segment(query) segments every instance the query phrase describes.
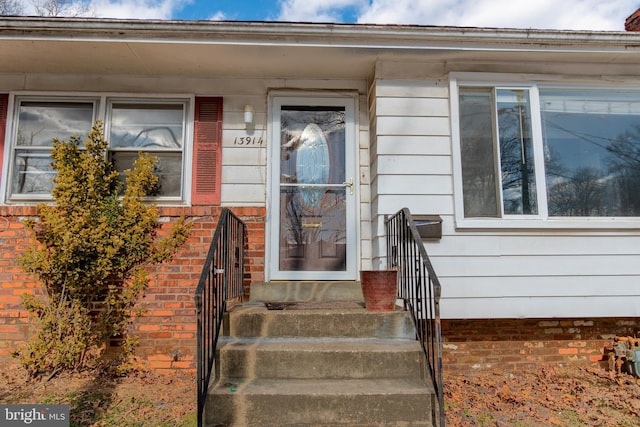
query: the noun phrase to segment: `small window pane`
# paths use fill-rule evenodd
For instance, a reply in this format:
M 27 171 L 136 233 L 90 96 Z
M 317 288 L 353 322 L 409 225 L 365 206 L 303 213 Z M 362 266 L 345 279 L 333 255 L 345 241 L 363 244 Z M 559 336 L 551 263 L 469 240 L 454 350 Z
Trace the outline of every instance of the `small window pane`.
M 94 117 L 94 102 L 36 101 L 18 100 L 17 131 L 15 145 L 16 149 L 13 154 L 13 167 L 11 175 L 10 191 L 12 195 L 50 195 L 53 186 L 52 179 L 56 174 L 51 167 L 52 160 L 50 156 L 54 138 L 61 140 L 68 140 L 73 136 L 85 137 L 91 128 Z
M 493 90 L 489 88 L 460 88 L 460 128 L 464 213 L 465 217 L 498 217 L 498 211 L 493 121 Z
M 60 140 L 67 140 L 74 135 L 82 137 L 86 136 L 91 128 L 93 120 L 93 103 L 53 102 L 31 102 L 22 101 L 19 107 L 17 146 L 52 146 L 52 141 L 55 137 Z
M 152 196 L 173 197 L 181 197 L 182 171 L 182 157 L 181 153 L 173 153 L 149 152 L 158 158 L 158 162 L 153 172 L 159 177 L 158 185 Z M 124 171 L 133 167 L 133 163 L 139 156 L 137 152 L 123 152 L 113 151 L 111 154 L 111 160 L 115 169 L 120 172 L 120 179 L 124 182 L 125 176 Z
M 640 216 L 640 127 L 640 92 L 623 91 L 553 90 L 540 90 L 543 127 L 544 151 L 549 212 L 550 216 Z
M 184 104 L 148 104 L 116 103 L 111 106 L 110 139 L 110 145 L 114 148 L 168 149 L 181 150 L 183 145 L 184 113 Z
M 50 151 L 34 152 L 23 150 L 17 150 L 15 154 L 15 167 L 13 168 L 12 185 L 12 194 L 50 194 L 53 187 L 52 179 L 56 174 L 51 167 Z
M 497 107 L 501 170 L 501 180 L 504 215 L 538 214 L 537 204 L 533 146 L 529 97 L 528 91 L 522 90 L 499 89 L 497 93 Z

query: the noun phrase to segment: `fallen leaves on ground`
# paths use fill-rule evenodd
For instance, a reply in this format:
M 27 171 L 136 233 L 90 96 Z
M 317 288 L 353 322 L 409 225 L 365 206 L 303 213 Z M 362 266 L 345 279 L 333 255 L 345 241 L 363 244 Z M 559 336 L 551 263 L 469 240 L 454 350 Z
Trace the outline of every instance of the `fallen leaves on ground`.
M 630 375 L 612 373 L 600 368 L 570 365 L 563 367 L 547 367 L 532 371 L 475 371 L 454 373 L 449 371 L 444 374 L 446 419 L 447 427 L 492 426 L 538 427 L 543 426 L 579 427 L 586 426 L 640 426 L 640 382 Z M 71 426 L 107 427 L 111 426 L 170 427 L 195 425 L 196 397 L 194 375 L 177 373 L 160 375 L 147 371 L 138 371 L 128 377 L 114 377 L 106 375 L 94 375 L 88 372 L 59 375 L 48 381 L 29 381 L 21 368 L 4 367 L 0 374 L 0 403 L 36 403 L 69 404 L 71 413 Z
M 49 381 L 39 380 L 28 380 L 24 370 L 16 366 L 3 369 L 0 373 L 0 404 L 69 404 L 71 422 L 71 426 L 87 426 L 96 427 L 119 426 L 160 427 L 195 426 L 196 416 L 196 391 L 195 375 L 182 373 L 156 374 L 150 371 L 139 370 L 126 377 L 116 377 L 105 374 L 97 374 L 89 372 L 60 374 Z
M 560 367 L 546 367 L 536 370 L 510 371 L 444 372 L 446 423 L 448 427 L 467 426 L 516 426 L 523 427 L 546 426 L 640 426 L 640 381 L 627 374 L 618 374 L 596 367 L 571 365 Z

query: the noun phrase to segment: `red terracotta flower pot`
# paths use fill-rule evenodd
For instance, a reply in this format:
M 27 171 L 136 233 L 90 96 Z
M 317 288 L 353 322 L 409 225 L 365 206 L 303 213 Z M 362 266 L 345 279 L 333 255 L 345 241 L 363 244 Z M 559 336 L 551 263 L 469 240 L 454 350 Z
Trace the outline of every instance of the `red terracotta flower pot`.
M 369 270 L 360 272 L 361 282 L 366 309 L 372 311 L 390 311 L 394 310 L 395 304 L 397 297 L 397 270 Z

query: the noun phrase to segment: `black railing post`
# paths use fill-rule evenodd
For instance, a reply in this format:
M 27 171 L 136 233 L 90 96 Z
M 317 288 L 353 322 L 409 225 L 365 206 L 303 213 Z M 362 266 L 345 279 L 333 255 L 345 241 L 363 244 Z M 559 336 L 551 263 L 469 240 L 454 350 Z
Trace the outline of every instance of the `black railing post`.
M 196 293 L 195 298 L 197 325 L 197 329 L 198 333 L 197 340 L 196 358 L 197 368 L 197 389 L 198 399 L 197 403 L 198 425 L 202 425 L 201 415 L 203 412 L 203 407 L 204 401 L 199 398 L 202 387 L 202 380 L 204 375 L 203 368 L 204 365 L 202 360 L 203 348 L 202 339 L 199 332 L 203 330 L 202 318 L 203 320 L 202 311 L 202 296 Z
M 416 226 L 408 209 L 404 208 L 389 218 L 385 219 L 387 239 L 387 265 L 399 268 L 399 296 L 404 299 L 404 305 L 411 314 L 416 328 L 417 339 L 420 341 L 436 394 L 435 398 L 436 404 L 432 405 L 432 422 L 441 427 L 445 427 L 444 397 L 442 367 L 442 346 L 441 339 L 440 304 L 441 287 Z
M 244 292 L 243 288 L 233 285 L 244 281 L 243 253 L 237 254 L 237 248 L 243 251 L 245 240 L 245 224 L 228 209 L 224 208 L 221 213 L 218 222 L 202 271 L 195 295 L 197 322 L 197 427 L 203 427 L 207 393 L 212 373 L 215 363 L 216 349 L 226 307 L 226 302 L 231 299 L 241 297 Z M 234 251 L 233 258 L 238 265 L 231 266 L 230 248 Z

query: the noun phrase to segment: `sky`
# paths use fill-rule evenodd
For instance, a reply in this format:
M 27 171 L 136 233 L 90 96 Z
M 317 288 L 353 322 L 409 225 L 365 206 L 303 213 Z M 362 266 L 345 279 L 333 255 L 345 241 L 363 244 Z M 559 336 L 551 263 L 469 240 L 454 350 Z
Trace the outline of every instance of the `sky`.
M 640 7 L 640 0 L 83 0 L 90 1 L 94 16 L 108 18 L 199 20 L 274 21 L 427 25 L 447 26 L 574 30 L 623 31 L 625 19 Z M 22 0 L 27 15 L 34 14 L 33 0 Z

